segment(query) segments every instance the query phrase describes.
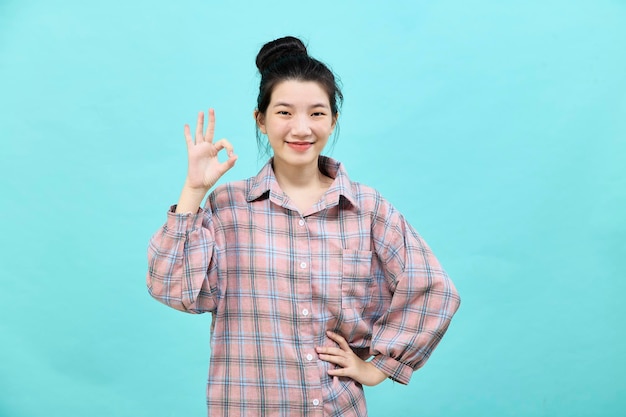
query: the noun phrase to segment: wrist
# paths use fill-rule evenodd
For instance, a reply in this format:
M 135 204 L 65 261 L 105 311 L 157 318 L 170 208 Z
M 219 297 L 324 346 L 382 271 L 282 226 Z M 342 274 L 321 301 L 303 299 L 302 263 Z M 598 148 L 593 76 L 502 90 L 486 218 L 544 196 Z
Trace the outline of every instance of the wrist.
M 370 362 L 365 362 L 366 367 L 368 375 L 368 382 L 364 385 L 374 386 L 379 384 L 389 377 L 385 373 Z
M 199 186 L 195 186 L 191 184 L 188 178 L 187 177 L 183 186 L 183 191 L 188 194 L 191 195 L 196 195 L 196 196 L 200 195 L 204 197 L 211 187 Z
M 176 209 L 176 213 L 186 213 L 190 212 L 193 213 L 197 212 L 202 203 L 205 196 L 208 191 L 208 188 L 204 188 L 193 187 L 189 185 L 186 180 L 181 193 Z

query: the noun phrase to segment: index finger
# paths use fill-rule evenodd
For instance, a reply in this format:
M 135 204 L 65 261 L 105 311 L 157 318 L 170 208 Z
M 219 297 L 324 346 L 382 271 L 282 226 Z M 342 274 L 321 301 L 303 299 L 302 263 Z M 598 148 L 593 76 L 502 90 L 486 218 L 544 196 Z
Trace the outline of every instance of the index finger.
M 342 350 L 351 350 L 345 338 L 344 338 L 340 335 L 330 331 L 327 331 L 327 335 L 339 345 Z

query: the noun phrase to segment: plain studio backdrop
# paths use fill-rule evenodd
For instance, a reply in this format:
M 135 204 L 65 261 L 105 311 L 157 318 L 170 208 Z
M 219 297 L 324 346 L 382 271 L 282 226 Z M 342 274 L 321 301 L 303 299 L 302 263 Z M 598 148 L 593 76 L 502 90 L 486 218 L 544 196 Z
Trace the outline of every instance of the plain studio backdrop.
M 315 2 L 155 1 L 114 0 L 109 2 L 0 0 L 0 181 L 1 189 L 0 352 L 0 415 L 15 417 L 204 416 L 210 315 L 191 316 L 174 311 L 149 298 L 145 285 L 146 249 L 149 238 L 164 222 L 167 208 L 176 201 L 187 170 L 183 124 L 194 123 L 198 111 L 216 107 L 218 137 L 228 137 L 240 158 L 222 182 L 253 176 L 267 159 L 257 152 L 252 118 L 259 80 L 253 59 L 264 42 L 289 34 L 304 38 L 312 55 L 328 63 L 341 78 L 346 99 L 341 115 L 339 140 L 330 155 L 344 162 L 351 178 L 378 188 L 408 219 L 430 245 L 460 290 L 463 304 L 437 351 L 406 387 L 389 381 L 366 391 L 371 417 L 437 416 L 620 416 L 626 408 L 625 313 L 626 263 L 626 2 L 615 0 L 468 1 L 456 0 L 388 2 L 321 0 Z

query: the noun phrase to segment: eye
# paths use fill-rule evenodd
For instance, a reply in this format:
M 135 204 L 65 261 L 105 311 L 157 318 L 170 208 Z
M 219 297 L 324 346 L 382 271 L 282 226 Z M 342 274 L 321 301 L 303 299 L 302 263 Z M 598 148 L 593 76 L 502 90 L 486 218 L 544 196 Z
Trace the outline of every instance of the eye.
M 325 113 L 323 112 L 315 112 L 311 115 L 315 117 L 320 117 L 325 115 Z
M 284 110 L 279 110 L 281 111 L 277 111 L 276 114 L 281 115 L 289 115 L 289 112 Z

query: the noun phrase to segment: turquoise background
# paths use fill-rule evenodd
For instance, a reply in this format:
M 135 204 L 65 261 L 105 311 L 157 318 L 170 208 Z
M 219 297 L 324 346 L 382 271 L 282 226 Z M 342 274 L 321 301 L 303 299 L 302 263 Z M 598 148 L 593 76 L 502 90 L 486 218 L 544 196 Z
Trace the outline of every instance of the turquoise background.
M 330 64 L 342 79 L 346 98 L 340 121 L 341 133 L 332 155 L 345 163 L 352 178 L 375 187 L 403 212 L 432 247 L 460 290 L 464 303 L 439 348 L 407 387 L 389 382 L 367 390 L 370 416 L 622 416 L 626 409 L 625 275 L 626 271 L 626 2 L 617 0 L 475 1 L 406 1 L 226 2 L 193 0 L 174 2 L 115 0 L 108 2 L 0 0 L 0 177 L 2 205 L 0 316 L 0 416 L 204 416 L 210 316 L 183 315 L 152 300 L 145 289 L 146 249 L 149 237 L 164 222 L 166 209 L 177 200 L 187 165 L 182 126 L 211 105 L 217 109 L 217 135 L 232 141 L 240 159 L 225 181 L 253 176 L 265 161 L 258 158 L 252 117 L 258 85 L 254 59 L 262 43 L 288 33 L 307 39 L 311 54 Z

